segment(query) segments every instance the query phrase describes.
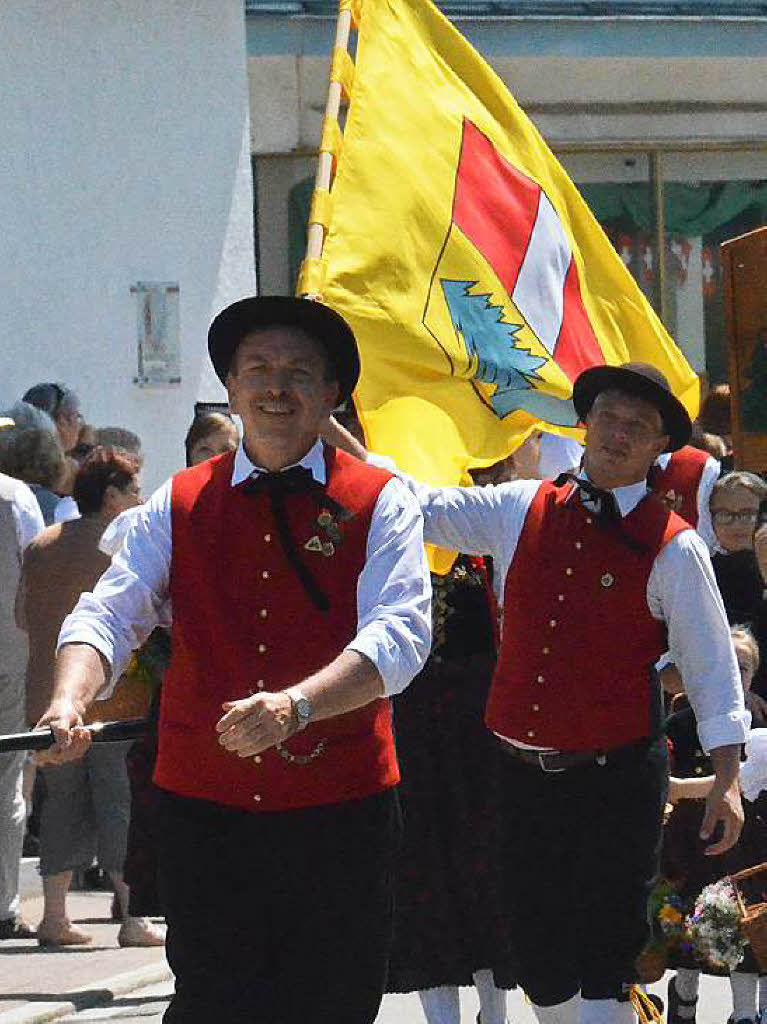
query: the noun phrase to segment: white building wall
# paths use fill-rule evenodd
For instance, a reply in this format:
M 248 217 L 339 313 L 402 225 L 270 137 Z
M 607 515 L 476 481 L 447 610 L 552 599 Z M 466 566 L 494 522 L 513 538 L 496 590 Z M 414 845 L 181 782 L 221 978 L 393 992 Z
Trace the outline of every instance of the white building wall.
M 231 301 L 255 291 L 248 99 L 242 0 L 4 0 L 0 8 L 0 108 L 2 115 L 0 162 L 0 332 L 3 347 L 0 405 L 10 404 L 38 381 L 64 381 L 79 393 L 86 419 L 95 425 L 122 425 L 141 435 L 146 453 L 145 486 L 152 488 L 183 463 L 183 439 L 196 399 L 217 400 L 225 393 L 207 366 L 206 331 L 212 315 Z M 138 281 L 179 282 L 182 384 L 140 388 L 132 382 L 137 370 L 136 305 L 129 287 Z

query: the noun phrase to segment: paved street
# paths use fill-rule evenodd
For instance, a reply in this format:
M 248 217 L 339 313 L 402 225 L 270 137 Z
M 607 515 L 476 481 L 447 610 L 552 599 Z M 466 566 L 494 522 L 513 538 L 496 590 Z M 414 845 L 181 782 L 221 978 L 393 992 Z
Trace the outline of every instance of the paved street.
M 167 969 L 163 949 L 120 949 L 116 942 L 117 924 L 109 919 L 110 893 L 95 892 L 70 894 L 72 918 L 95 936 L 92 946 L 58 951 L 41 951 L 34 940 L 0 945 L 0 1024 L 17 1012 L 39 1013 L 24 1020 L 43 1020 L 44 1008 L 67 1002 L 82 1008 L 76 1014 L 60 1009 L 55 1019 L 80 1024 L 102 1021 L 159 1024 L 173 985 L 165 976 Z M 704 978 L 697 1024 L 725 1024 L 730 1012 L 729 985 L 720 979 Z M 417 995 L 385 997 L 376 1024 L 425 1024 Z M 39 876 L 36 861 L 26 861 L 22 872 L 23 914 L 35 924 L 42 910 Z M 535 1024 L 532 1013 L 521 992 L 511 992 L 508 998 L 510 1024 Z M 462 1024 L 474 1024 L 479 1004 L 473 989 L 461 990 Z M 652 989 L 665 997 L 665 981 Z M 221 1024 L 226 1024 L 224 1012 Z
M 171 989 L 171 983 L 165 982 L 138 990 L 134 993 L 119 997 L 108 1007 L 88 1010 L 60 1019 L 71 1024 L 86 1024 L 107 1021 L 111 1024 L 130 1024 L 140 1020 L 144 1024 L 159 1024 Z M 725 1024 L 730 1011 L 728 984 L 720 980 L 708 978 L 703 981 L 702 1009 L 698 1016 L 698 1024 Z M 416 996 L 390 996 L 385 998 L 376 1024 L 424 1024 L 419 1001 Z M 534 1019 L 529 1006 L 519 992 L 509 994 L 509 1021 L 513 1024 L 534 1024 Z M 475 994 L 467 988 L 461 992 L 462 1024 L 471 1024 L 475 1021 L 478 1005 Z M 665 989 L 665 982 L 652 988 L 662 993 Z

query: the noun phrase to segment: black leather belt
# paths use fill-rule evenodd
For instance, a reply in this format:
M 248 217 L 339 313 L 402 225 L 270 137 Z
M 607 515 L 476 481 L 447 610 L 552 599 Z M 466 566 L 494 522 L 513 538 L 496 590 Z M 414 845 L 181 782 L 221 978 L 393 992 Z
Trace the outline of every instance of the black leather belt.
M 644 738 L 633 743 L 609 750 L 547 751 L 530 749 L 517 746 L 510 742 L 499 738 L 502 750 L 513 758 L 547 773 L 560 773 L 577 767 L 596 766 L 601 767 L 646 751 L 651 743 L 650 739 Z

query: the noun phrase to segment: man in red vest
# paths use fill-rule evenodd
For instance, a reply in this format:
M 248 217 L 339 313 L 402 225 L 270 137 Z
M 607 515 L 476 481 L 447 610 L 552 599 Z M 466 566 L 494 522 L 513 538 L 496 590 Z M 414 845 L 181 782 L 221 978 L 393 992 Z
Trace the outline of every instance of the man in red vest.
M 391 928 L 392 872 L 399 831 L 395 786 L 399 779 L 387 696 L 404 688 L 423 665 L 430 644 L 430 583 L 423 552 L 422 519 L 417 503 L 397 478 L 320 442 L 317 433 L 333 407 L 350 395 L 360 371 L 355 339 L 344 320 L 319 302 L 263 296 L 234 303 L 215 319 L 209 331 L 209 354 L 245 430 L 239 449 L 180 472 L 151 497 L 93 594 L 85 595 L 62 627 L 53 701 L 40 723 L 52 725 L 57 740 L 50 761 L 76 756 L 88 747 L 81 714 L 156 624 L 170 624 L 173 656 L 163 686 L 155 783 L 161 788 L 160 871 L 168 927 L 167 953 L 177 988 L 164 1020 L 173 1024 L 208 1024 L 218 1018 L 230 1024 L 373 1024 L 382 996 Z
M 551 481 L 522 481 L 481 488 L 434 488 L 410 481 L 424 512 L 426 540 L 457 550 L 490 555 L 503 586 L 503 635 L 485 720 L 508 754 L 506 793 L 507 914 L 517 940 L 520 980 L 543 1024 L 626 1024 L 634 1019 L 625 986 L 635 978 L 634 962 L 645 941 L 647 893 L 655 872 L 667 775 L 660 688 L 653 667 L 663 651 L 670 650 L 696 714 L 701 744 L 712 755 L 717 777 L 700 834 L 714 857 L 735 843 L 743 820 L 737 781 L 739 751 L 749 726 L 729 629 L 705 544 L 693 529 L 647 489 L 647 471 L 661 452 L 679 449 L 690 438 L 691 422 L 660 372 L 645 363 L 589 368 L 575 381 L 573 402 L 587 432 L 582 470 Z
M 662 453 L 655 462 L 649 473 L 648 483 L 670 508 L 696 529 L 712 551 L 716 540 L 709 508 L 709 503 L 713 487 L 721 473 L 721 463 L 704 451 L 688 444 L 675 451 Z

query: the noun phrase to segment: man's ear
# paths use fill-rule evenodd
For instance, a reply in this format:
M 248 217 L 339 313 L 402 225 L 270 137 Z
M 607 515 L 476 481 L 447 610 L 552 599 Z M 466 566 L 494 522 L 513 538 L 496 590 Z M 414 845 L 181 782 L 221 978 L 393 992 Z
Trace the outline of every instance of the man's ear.
M 231 412 L 239 415 L 239 411 L 237 407 L 237 391 L 235 378 L 231 370 L 226 375 L 226 387 L 228 395 L 228 404 Z

